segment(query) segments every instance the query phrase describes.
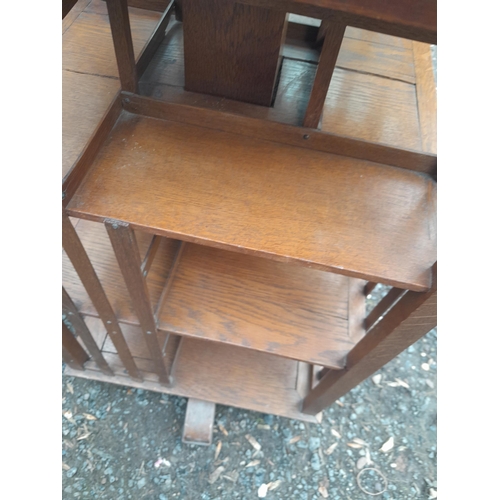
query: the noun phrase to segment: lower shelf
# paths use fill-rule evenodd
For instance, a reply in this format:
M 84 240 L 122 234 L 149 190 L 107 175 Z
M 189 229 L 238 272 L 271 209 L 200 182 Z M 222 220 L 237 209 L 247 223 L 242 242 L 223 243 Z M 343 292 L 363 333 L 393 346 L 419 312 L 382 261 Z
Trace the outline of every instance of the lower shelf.
M 133 356 L 145 379 L 141 382 L 135 381 L 127 375 L 117 355 L 113 351 L 112 343 L 105 342 L 102 353 L 116 375 L 110 376 L 102 373 L 92 360 L 87 362 L 84 371 L 76 370 L 66 367 L 65 371 L 66 375 L 112 383 L 186 397 L 201 399 L 215 403 L 317 423 L 320 417 L 303 414 L 300 409 L 308 381 L 309 365 L 288 359 L 217 343 L 184 338 L 177 359 L 173 387 L 165 387 L 160 385 L 151 360 L 146 358 Z M 130 337 L 138 327 L 126 325 L 123 333 Z M 136 348 L 129 343 L 132 353 L 137 353 Z M 167 347 L 166 357 L 170 354 Z

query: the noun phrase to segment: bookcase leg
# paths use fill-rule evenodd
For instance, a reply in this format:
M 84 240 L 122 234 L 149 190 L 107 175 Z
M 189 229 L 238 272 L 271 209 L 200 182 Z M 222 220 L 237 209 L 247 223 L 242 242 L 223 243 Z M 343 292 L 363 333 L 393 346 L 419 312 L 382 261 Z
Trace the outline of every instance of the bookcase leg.
M 342 370 L 329 370 L 304 399 L 302 409 L 304 413 L 314 415 L 330 405 L 336 400 L 348 392 L 383 366 L 435 327 L 437 323 L 437 298 L 435 272 L 435 267 L 434 272 L 434 285 L 431 291 L 422 293 L 406 291 L 399 301 L 348 354 L 346 368 Z
M 158 332 L 147 286 L 141 267 L 142 263 L 134 231 L 130 227 L 128 223 L 112 220 L 106 220 L 105 225 L 117 260 L 132 302 L 133 307 L 139 319 L 144 338 L 154 364 L 161 384 L 168 386 L 170 383 L 158 339 Z
M 84 363 L 88 360 L 88 356 L 84 349 L 80 345 L 63 321 L 62 326 L 62 357 L 65 363 L 74 369 L 80 370 L 84 370 Z
M 182 441 L 185 443 L 203 445 L 210 445 L 212 441 L 213 425 L 215 413 L 215 404 L 210 402 L 205 401 L 192 398 L 189 398 L 186 410 Z

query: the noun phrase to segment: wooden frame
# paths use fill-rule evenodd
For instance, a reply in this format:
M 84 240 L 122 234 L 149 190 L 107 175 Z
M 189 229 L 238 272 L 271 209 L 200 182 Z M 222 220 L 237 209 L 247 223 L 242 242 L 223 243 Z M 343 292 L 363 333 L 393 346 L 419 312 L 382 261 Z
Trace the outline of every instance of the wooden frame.
M 170 102 L 140 95 L 138 82 L 154 59 L 175 12 L 179 20 L 180 3 L 169 2 L 139 56 L 135 56 L 126 0 L 108 0 L 109 16 L 122 90 L 117 94 L 80 156 L 63 181 L 63 246 L 96 311 L 96 315 L 81 313 L 78 302 L 63 290 L 64 312 L 75 319 L 70 323 L 87 348 L 87 353 L 63 324 L 63 356 L 69 374 L 189 397 L 195 408 L 197 399 L 205 410 L 199 422 L 187 423 L 185 441 L 208 442 L 214 403 L 228 404 L 317 423 L 320 412 L 434 327 L 436 322 L 436 260 L 417 257 L 433 250 L 435 229 L 433 201 L 437 166 L 434 119 L 435 107 L 428 57 L 421 42 L 435 41 L 434 2 L 426 2 L 409 19 L 405 1 L 391 15 L 383 9 L 376 13 L 359 0 L 346 7 L 334 1 L 327 10 L 314 0 L 274 1 L 271 8 L 324 19 L 322 28 L 294 26 L 287 36 L 299 36 L 313 47 L 318 36 L 323 41 L 316 75 L 302 126 L 262 118 L 258 109 L 229 102 L 225 111 L 198 106 L 194 97 L 191 101 Z M 413 276 L 398 275 L 397 264 L 386 273 L 357 261 L 350 268 L 342 258 L 328 265 L 312 257 L 279 249 L 264 249 L 245 241 L 224 242 L 225 235 L 207 237 L 194 226 L 192 232 L 160 225 L 146 214 L 145 219 L 120 217 L 113 211 L 91 212 L 84 204 L 100 195 L 92 189 L 92 177 L 99 162 L 113 154 L 113 140 L 131 125 L 137 135 L 142 123 L 153 124 L 169 127 L 169 140 L 174 141 L 177 128 L 198 137 L 207 136 L 246 144 L 246 152 L 266 146 L 276 159 L 289 150 L 312 162 L 324 157 L 350 166 L 342 180 L 375 171 L 381 191 L 397 181 L 423 195 L 411 207 L 433 241 L 416 249 Z M 319 130 L 322 111 L 347 25 L 418 40 L 412 44 L 422 144 L 421 150 L 397 147 Z M 333 271 L 339 275 L 339 296 L 346 312 L 339 311 L 337 320 L 318 313 L 305 324 L 310 339 L 321 338 L 319 320 L 340 322 L 344 337 L 329 342 L 335 358 L 321 359 L 313 349 L 294 350 L 276 335 L 273 342 L 262 344 L 257 323 L 251 326 L 256 333 L 239 342 L 238 333 L 250 319 L 237 318 L 229 306 L 219 313 L 210 302 L 192 305 L 190 321 L 173 322 L 180 303 L 190 304 L 185 295 L 196 296 L 198 285 L 220 287 L 221 300 L 242 296 L 238 283 L 245 285 L 249 303 L 264 315 L 266 302 L 277 308 L 284 306 L 277 290 L 286 287 L 290 277 L 289 294 L 295 291 L 299 308 L 310 292 L 295 283 L 317 279 L 329 291 L 334 283 L 319 277 Z M 98 275 L 68 216 L 104 222 L 117 265 L 117 274 L 124 280 L 123 301 L 130 301 L 138 321 L 124 318 L 122 308 L 115 296 L 112 304 Z M 394 286 L 367 317 L 364 299 L 379 281 Z M 161 261 L 166 237 L 180 240 L 168 263 Z M 205 258 L 218 265 L 223 280 L 199 265 Z M 156 304 L 151 298 L 151 282 L 161 275 L 163 280 Z M 153 235 L 144 251 L 138 245 L 136 232 Z M 140 198 L 122 196 L 122 205 L 136 203 L 132 211 L 141 212 Z M 257 280 L 262 268 L 277 284 Z M 244 0 L 247 5 L 269 8 L 269 2 Z M 203 317 L 206 335 L 197 330 L 196 316 Z M 420 244 L 416 232 L 403 235 L 414 245 Z M 280 318 L 287 332 L 292 321 L 283 314 Z M 385 219 L 375 216 L 373 226 L 383 226 Z M 231 268 L 227 250 L 234 252 L 235 266 Z M 216 367 L 218 361 L 225 359 L 225 373 Z M 95 343 L 96 331 L 104 340 L 102 346 Z M 380 262 L 388 260 L 390 253 L 380 253 Z M 377 254 L 375 238 L 368 249 Z M 234 336 L 227 325 L 239 325 Z M 260 303 L 256 293 L 267 293 Z M 273 171 L 269 160 L 267 179 Z M 358 226 L 368 233 L 369 229 L 364 223 Z M 218 314 L 226 320 L 210 320 Z M 346 197 L 348 190 L 334 193 Z M 279 321 L 272 326 L 280 332 Z M 133 6 L 147 5 L 136 0 Z M 316 223 L 312 217 L 304 225 Z M 246 227 L 253 227 L 249 218 Z

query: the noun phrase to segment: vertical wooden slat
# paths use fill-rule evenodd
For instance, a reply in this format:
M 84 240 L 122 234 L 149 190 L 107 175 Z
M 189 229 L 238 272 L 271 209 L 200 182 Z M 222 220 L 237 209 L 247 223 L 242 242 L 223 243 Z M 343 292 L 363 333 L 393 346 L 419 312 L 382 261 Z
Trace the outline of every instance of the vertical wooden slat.
M 65 363 L 72 368 L 80 370 L 84 370 L 84 364 L 88 359 L 88 355 L 80 345 L 63 321 L 62 326 L 62 357 Z
M 136 93 L 137 91 L 137 73 L 131 33 L 129 17 L 127 4 L 127 0 L 107 0 L 107 7 L 117 63 L 122 89 Z
M 193 398 L 189 398 L 188 400 L 182 437 L 182 442 L 187 443 L 201 445 L 210 445 L 212 441 L 213 427 L 216 405 L 213 403 Z
M 313 415 L 327 407 L 374 373 L 408 347 L 414 343 L 436 326 L 437 318 L 436 265 L 434 271 L 434 287 L 428 292 L 413 292 L 407 291 L 399 301 L 348 354 L 346 368 L 342 370 L 330 370 L 304 400 L 302 412 Z
M 314 82 L 304 119 L 303 126 L 310 128 L 317 128 L 320 121 L 325 101 L 339 52 L 341 47 L 346 25 L 340 22 L 330 21 L 323 21 L 322 26 L 325 25 L 325 33 L 323 45 Z
M 169 379 L 158 340 L 158 333 L 147 286 L 141 270 L 141 258 L 135 235 L 128 223 L 112 220 L 106 220 L 105 225 L 132 302 L 133 307 L 139 319 L 142 331 L 161 384 L 169 385 Z
M 377 285 L 377 283 L 375 282 L 367 282 L 364 289 L 364 295 L 366 296 L 370 295 Z
M 370 330 L 381 316 L 404 294 L 405 290 L 393 287 L 380 301 L 366 318 L 364 324 L 367 333 Z
M 103 372 L 113 376 L 113 372 L 104 358 L 92 335 L 69 295 L 63 287 L 62 290 L 62 298 L 63 310 L 66 315 L 68 320 L 75 330 L 75 332 L 81 339 L 87 348 L 91 356 Z
M 146 278 L 148 274 L 162 239 L 160 236 L 154 235 L 148 248 L 145 256 L 141 265 L 141 271 Z
M 62 215 L 62 223 L 63 229 L 62 233 L 63 247 L 89 296 L 93 303 L 101 320 L 102 320 L 108 334 L 113 343 L 122 362 L 131 377 L 136 379 L 142 381 L 142 377 L 133 359 L 122 332 L 117 319 L 101 284 L 76 231 L 63 208 Z

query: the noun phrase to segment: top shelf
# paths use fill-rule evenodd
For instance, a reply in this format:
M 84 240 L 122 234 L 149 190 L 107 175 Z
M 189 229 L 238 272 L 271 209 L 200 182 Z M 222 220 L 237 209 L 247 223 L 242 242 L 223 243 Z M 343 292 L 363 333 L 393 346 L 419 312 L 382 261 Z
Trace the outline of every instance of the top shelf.
M 99 221 L 109 218 L 128 222 L 133 226 L 154 233 L 187 241 L 288 262 L 294 261 L 310 267 L 417 291 L 427 290 L 431 283 L 430 269 L 436 259 L 435 214 L 435 183 L 427 176 L 370 162 L 252 138 L 208 128 L 134 115 L 123 111 L 114 128 L 87 175 L 68 205 L 69 215 Z

